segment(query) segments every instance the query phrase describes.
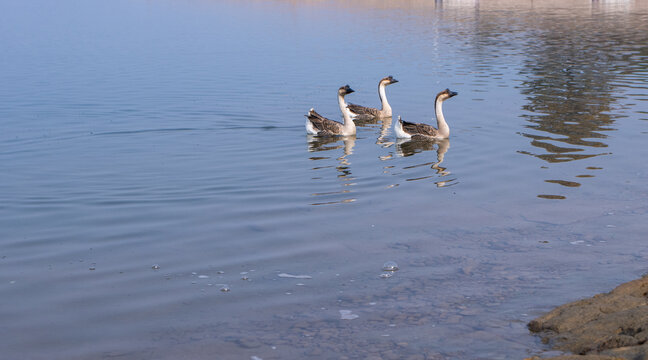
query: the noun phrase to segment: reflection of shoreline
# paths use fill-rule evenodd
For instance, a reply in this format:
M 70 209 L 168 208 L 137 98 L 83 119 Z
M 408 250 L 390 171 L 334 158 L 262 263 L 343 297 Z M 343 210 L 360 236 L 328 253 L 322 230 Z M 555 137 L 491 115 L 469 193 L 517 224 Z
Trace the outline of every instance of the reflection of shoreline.
M 541 13 L 554 12 L 558 9 L 568 9 L 608 11 L 630 11 L 646 9 L 648 5 L 645 1 L 627 1 L 623 0 L 611 1 L 595 1 L 587 0 L 575 1 L 571 4 L 561 0 L 507 0 L 489 1 L 467 0 L 412 0 L 402 1 L 366 0 L 345 1 L 341 0 L 324 1 L 318 0 L 274 0 L 278 2 L 288 3 L 294 6 L 313 6 L 325 8 L 335 8 L 353 11 L 365 11 L 370 10 L 391 11 L 396 10 L 418 12 L 424 10 L 433 10 L 437 9 L 471 11 L 499 11 L 530 10 Z
M 402 169 L 411 169 L 429 165 L 439 177 L 445 177 L 451 174 L 451 172 L 447 170 L 447 167 L 442 167 L 441 165 L 450 146 L 450 139 L 436 140 L 419 139 L 413 140 L 398 139 L 396 143 L 396 152 L 398 156 L 407 157 L 426 151 L 430 151 L 436 148 L 437 158 L 437 162 L 429 162 L 405 167 Z M 434 182 L 437 187 L 445 187 L 454 185 L 458 183 L 456 178 L 452 178 L 446 180 Z M 436 176 L 433 175 L 414 178 L 409 178 L 405 181 L 412 181 L 428 179 Z
M 527 122 L 518 134 L 529 140 L 530 146 L 517 152 L 531 156 L 550 164 L 562 163 L 594 158 L 611 154 L 606 149 L 608 145 L 608 132 L 617 130 L 620 87 L 624 72 L 639 71 L 644 66 L 639 58 L 631 55 L 642 55 L 640 50 L 645 44 L 646 38 L 634 36 L 635 31 L 613 22 L 607 22 L 605 11 L 611 8 L 593 1 L 592 6 L 595 11 L 570 16 L 572 21 L 555 21 L 549 18 L 540 18 L 534 26 L 543 30 L 537 32 L 527 47 L 527 55 L 519 72 L 525 78 L 520 84 L 521 93 L 526 99 L 521 117 Z M 582 185 L 573 178 L 558 178 L 553 176 L 544 182 L 560 186 L 558 194 L 541 194 L 536 196 L 545 199 L 565 199 L 566 188 L 576 188 Z M 600 37 L 601 32 L 606 34 L 605 38 Z M 592 177 L 590 173 L 580 177 Z
M 345 187 L 354 185 L 352 174 L 350 167 L 351 163 L 348 159 L 348 156 L 353 154 L 353 149 L 355 145 L 356 136 L 334 137 L 319 137 L 308 135 L 308 151 L 313 152 L 330 151 L 338 149 L 343 149 L 343 154 L 335 159 L 339 163 L 335 165 L 316 166 L 311 170 L 321 170 L 334 167 L 338 173 L 336 178 L 343 182 L 342 186 Z M 350 193 L 352 190 L 344 189 L 337 191 L 311 193 L 312 196 L 327 197 Z M 342 200 L 326 201 L 311 203 L 311 205 L 322 205 L 354 202 L 356 198 L 347 198 Z M 323 161 L 330 160 L 330 157 L 322 156 L 317 157 L 310 157 L 310 160 L 317 161 Z M 340 140 L 344 143 L 339 144 Z

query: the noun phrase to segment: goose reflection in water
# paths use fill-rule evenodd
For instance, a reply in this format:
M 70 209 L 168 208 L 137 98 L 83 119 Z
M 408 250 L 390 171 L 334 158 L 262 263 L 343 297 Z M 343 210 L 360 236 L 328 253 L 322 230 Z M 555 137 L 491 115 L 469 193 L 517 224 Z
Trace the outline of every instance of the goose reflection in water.
M 441 165 L 450 146 L 450 141 L 447 139 L 418 139 L 412 140 L 398 139 L 396 143 L 396 152 L 398 156 L 407 157 L 420 153 L 433 150 L 436 148 L 437 157 L 436 162 L 427 162 L 415 165 L 407 166 L 403 168 L 404 170 L 413 169 L 425 166 L 430 166 L 439 177 L 445 177 L 451 174 L 446 167 L 442 167 Z M 458 183 L 457 178 L 452 178 L 434 182 L 439 187 L 445 187 L 454 185 Z M 419 177 L 406 179 L 406 181 L 412 181 L 428 179 L 436 176 L 434 175 L 427 175 Z
M 372 128 L 377 128 L 378 124 L 380 124 L 380 128 L 376 142 L 376 144 L 384 148 L 392 146 L 394 142 L 389 140 L 389 136 L 391 132 L 392 121 L 392 117 L 385 117 L 381 118 L 371 117 L 358 116 L 353 120 L 357 127 Z
M 311 156 L 310 160 L 321 162 L 321 165 L 313 167 L 312 170 L 318 171 L 325 171 L 325 169 L 335 168 L 338 180 L 342 181 L 342 190 L 312 193 L 311 195 L 326 198 L 335 198 L 342 194 L 345 198 L 341 200 L 334 200 L 311 203 L 311 205 L 324 205 L 354 202 L 356 199 L 347 197 L 351 191 L 347 187 L 355 185 L 350 166 L 351 162 L 349 161 L 348 156 L 352 155 L 355 144 L 356 136 L 332 137 L 318 137 L 308 135 L 308 151 L 312 153 L 315 152 L 327 152 L 342 149 L 342 153 L 339 157 L 335 158 L 336 163 L 331 164 L 332 156 Z M 319 180 L 325 178 L 322 176 L 312 177 L 313 180 Z
M 395 142 L 389 140 L 390 131 L 392 123 L 392 117 L 389 117 L 381 119 L 381 129 L 378 137 L 375 144 L 382 146 L 380 147 L 386 148 L 392 146 Z

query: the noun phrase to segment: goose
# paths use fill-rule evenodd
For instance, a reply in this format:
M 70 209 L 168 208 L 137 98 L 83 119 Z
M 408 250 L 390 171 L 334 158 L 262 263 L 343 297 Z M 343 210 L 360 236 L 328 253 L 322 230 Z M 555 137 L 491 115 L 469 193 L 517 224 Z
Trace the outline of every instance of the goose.
M 392 116 L 392 110 L 387 100 L 385 90 L 385 86 L 398 82 L 398 80 L 394 79 L 391 75 L 380 80 L 378 88 L 379 90 L 379 95 L 382 105 L 382 109 L 380 110 L 373 108 L 366 107 L 354 104 L 349 104 L 347 107 L 351 114 L 353 118 L 357 117 L 370 118 L 383 118 Z
M 394 128 L 397 138 L 404 138 L 421 137 L 431 139 L 445 139 L 449 137 L 450 133 L 449 127 L 445 120 L 442 109 L 442 105 L 444 101 L 458 94 L 459 93 L 447 89 L 437 94 L 435 101 L 435 110 L 438 129 L 437 129 L 430 125 L 419 123 L 414 123 L 403 121 L 400 116 L 399 116 Z
M 346 104 L 344 98 L 346 95 L 355 92 L 348 84 L 339 88 L 338 93 L 338 102 L 344 119 L 343 123 L 328 119 L 320 115 L 312 107 L 307 115 L 306 130 L 308 134 L 322 136 L 339 136 L 356 135 L 356 127 L 348 112 L 345 111 Z

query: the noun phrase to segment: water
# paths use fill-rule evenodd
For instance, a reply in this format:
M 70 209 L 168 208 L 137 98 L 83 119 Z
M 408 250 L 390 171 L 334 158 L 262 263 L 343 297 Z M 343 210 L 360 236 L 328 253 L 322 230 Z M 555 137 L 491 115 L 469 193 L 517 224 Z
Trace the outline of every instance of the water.
M 0 6 L 0 230 L 0 345 L 6 358 L 55 359 L 251 359 L 321 358 L 508 359 L 543 353 L 549 349 L 526 331 L 526 322 L 554 306 L 613 288 L 646 272 L 645 234 L 648 215 L 648 84 L 648 7 L 641 1 L 499 2 L 441 1 L 436 2 L 148 1 L 43 1 L 3 2 Z M 378 107 L 377 80 L 390 74 L 400 81 L 386 90 L 395 115 L 411 121 L 432 123 L 434 94 L 446 88 L 460 93 L 443 105 L 453 135 L 447 142 L 419 143 L 396 141 L 389 120 L 360 125 L 355 139 L 307 139 L 303 115 L 312 107 L 325 116 L 341 120 L 334 93 L 344 83 L 357 90 L 348 101 Z M 400 269 L 389 278 L 379 276 L 386 261 L 395 261 Z

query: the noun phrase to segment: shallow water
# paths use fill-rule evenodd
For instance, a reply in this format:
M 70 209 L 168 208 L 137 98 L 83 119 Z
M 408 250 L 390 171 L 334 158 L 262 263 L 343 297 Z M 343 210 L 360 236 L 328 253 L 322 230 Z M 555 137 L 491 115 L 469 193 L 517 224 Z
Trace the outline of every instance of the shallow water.
M 648 7 L 641 1 L 500 2 L 444 1 L 136 1 L 105 2 L 6 2 L 0 5 L 0 121 L 0 335 L 3 357 L 39 359 L 242 359 L 331 358 L 370 359 L 509 359 L 544 353 L 549 349 L 525 329 L 528 320 L 562 303 L 605 291 L 646 272 L 648 207 Z M 377 81 L 388 74 L 400 81 L 386 89 L 395 114 L 412 121 L 433 123 L 434 94 L 448 87 L 460 94 L 443 104 L 452 133 L 450 140 L 431 144 L 396 141 L 390 119 L 361 125 L 355 138 L 311 139 L 305 133 L 303 116 L 311 106 L 325 116 L 341 120 L 334 91 L 347 83 L 356 90 L 347 101 L 378 107 Z M 399 270 L 381 278 L 386 261 L 397 262 Z

